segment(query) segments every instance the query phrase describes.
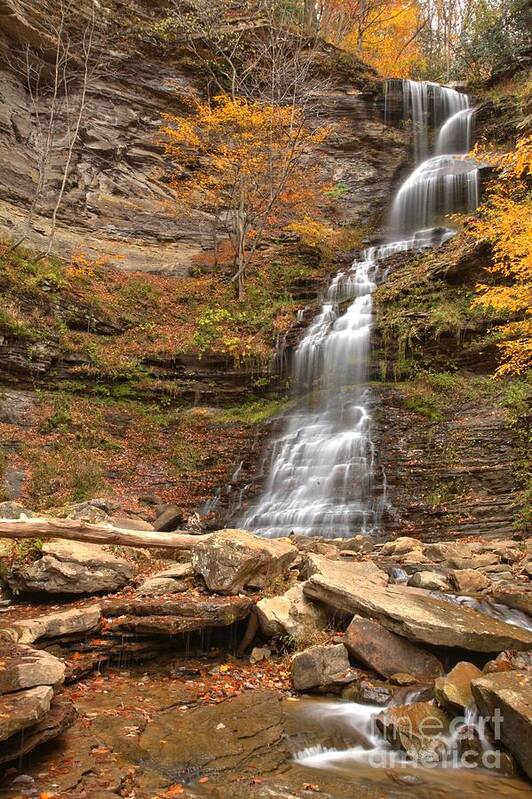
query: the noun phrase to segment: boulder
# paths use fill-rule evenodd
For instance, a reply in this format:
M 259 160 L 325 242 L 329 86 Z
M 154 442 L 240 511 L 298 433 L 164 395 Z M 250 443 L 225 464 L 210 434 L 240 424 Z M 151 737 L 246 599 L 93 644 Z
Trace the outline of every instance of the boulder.
M 421 702 L 408 705 L 399 705 L 390 707 L 380 713 L 375 719 L 376 726 L 388 741 L 397 748 L 404 750 L 411 759 L 421 762 L 425 761 L 427 765 L 439 761 L 442 748 L 441 737 L 448 733 L 450 720 L 444 712 L 430 702 Z
M 532 632 L 505 623 L 480 612 L 436 597 L 425 591 L 400 585 L 384 586 L 371 575 L 349 575 L 348 568 L 359 564 L 342 563 L 343 570 L 337 569 L 335 574 L 313 574 L 304 585 L 304 593 L 308 598 L 319 601 L 336 610 L 377 619 L 388 630 L 413 640 L 439 646 L 459 647 L 470 650 L 485 652 L 499 652 L 505 649 L 527 650 L 532 648 Z
M 509 583 L 504 583 L 500 582 L 492 586 L 491 594 L 495 600 L 512 608 L 520 611 L 532 617 L 532 588 L 528 585 L 517 585 Z
M 57 658 L 48 652 L 34 649 L 30 646 L 9 644 L 0 642 L 0 695 L 38 686 L 55 686 L 60 684 L 64 681 L 65 671 L 65 665 Z
M 407 536 L 403 536 L 386 543 L 382 547 L 380 553 L 382 555 L 391 555 L 395 556 L 404 555 L 413 551 L 414 550 L 423 550 L 423 543 L 417 539 Z
M 49 710 L 53 695 L 53 688 L 49 686 L 40 686 L 0 696 L 0 742 L 5 741 L 20 731 L 41 721 Z
M 100 545 L 66 541 L 54 540 L 42 546 L 43 556 L 32 563 L 16 565 L 7 577 L 7 581 L 11 588 L 18 591 L 70 594 L 90 594 L 114 591 L 126 585 L 135 574 L 137 570 L 134 564 L 123 558 L 116 556 Z
M 398 673 L 407 673 L 422 682 L 429 682 L 443 674 L 443 667 L 437 658 L 409 641 L 403 637 L 389 631 L 376 621 L 355 616 L 347 630 L 344 642 L 350 655 L 365 664 L 374 671 L 386 678 Z
M 446 577 L 438 572 L 430 571 L 417 571 L 408 580 L 407 586 L 419 588 L 430 591 L 447 591 L 449 588 L 448 582 Z
M 474 570 L 480 568 L 488 567 L 499 563 L 500 559 L 495 553 L 486 553 L 484 554 L 476 554 L 472 557 L 452 556 L 445 561 L 445 566 L 450 569 L 461 570 Z
M 8 640 L 21 643 L 32 643 L 38 640 L 59 638 L 59 637 L 88 632 L 94 630 L 100 622 L 101 614 L 99 605 L 91 604 L 49 614 L 44 614 L 34 618 L 18 620 L 5 625 L 5 627 L 0 627 L 0 640 Z
M 460 662 L 446 675 L 438 678 L 435 682 L 435 696 L 439 705 L 452 711 L 457 711 L 461 712 L 473 703 L 473 698 L 471 690 L 471 681 L 481 676 L 481 671 L 474 664 L 467 662 Z
M 109 520 L 109 516 L 117 511 L 119 507 L 118 503 L 112 500 L 108 500 L 103 498 L 97 498 L 75 504 L 72 508 L 68 518 L 82 521 L 86 521 L 90 523 L 97 523 Z
M 169 505 L 160 511 L 153 525 L 153 530 L 160 532 L 169 532 L 177 530 L 183 522 L 183 512 L 177 505 Z
M 532 672 L 510 671 L 485 675 L 472 682 L 472 694 L 482 714 L 490 719 L 496 741 L 498 737 L 515 757 L 528 776 L 532 780 Z
M 343 680 L 349 672 L 350 668 L 347 650 L 342 643 L 335 645 L 319 645 L 310 647 L 302 652 L 293 656 L 291 667 L 292 681 L 295 689 L 299 691 L 328 686 Z
M 327 614 L 324 608 L 310 601 L 304 596 L 302 583 L 297 583 L 284 594 L 276 597 L 267 597 L 259 601 L 256 606 L 256 610 L 261 631 L 266 637 L 279 637 L 288 636 L 297 642 L 304 640 L 314 632 L 324 629 L 327 622 Z
M 343 539 L 341 541 L 341 550 L 350 551 L 361 554 L 366 554 L 372 551 L 375 547 L 375 542 L 371 536 L 359 534 L 351 538 Z
M 245 586 L 264 588 L 278 577 L 285 574 L 298 555 L 296 547 L 286 538 L 271 539 L 261 538 L 243 530 L 224 529 L 213 534 L 208 540 L 198 542 L 193 551 L 192 562 L 195 572 L 203 577 L 209 590 L 223 594 L 234 594 L 242 591 Z
M 459 594 L 474 594 L 487 589 L 491 585 L 489 578 L 475 569 L 470 569 L 457 569 L 451 572 L 450 578 L 453 586 Z

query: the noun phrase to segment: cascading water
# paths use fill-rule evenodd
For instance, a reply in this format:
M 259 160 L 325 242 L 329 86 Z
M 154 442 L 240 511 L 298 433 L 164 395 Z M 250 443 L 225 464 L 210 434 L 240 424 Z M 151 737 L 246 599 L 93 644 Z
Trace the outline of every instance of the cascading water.
M 240 521 L 243 527 L 272 537 L 292 533 L 337 537 L 370 532 L 378 527 L 380 516 L 386 503 L 384 474 L 378 472 L 372 435 L 372 394 L 367 384 L 373 311 L 372 297 L 383 260 L 399 252 L 437 246 L 454 233 L 439 223 L 451 211 L 474 208 L 478 203 L 478 165 L 461 156 L 469 147 L 472 130 L 468 96 L 430 82 L 393 81 L 386 86 L 385 115 L 389 121 L 399 118 L 412 122 L 415 161 L 419 163 L 397 192 L 390 215 L 391 232 L 388 243 L 368 249 L 349 271 L 338 273 L 331 283 L 319 312 L 295 351 L 293 367 L 294 386 L 300 401 L 287 417 L 284 431 L 274 444 L 263 494 Z M 439 155 L 428 158 L 430 128 L 442 126 L 437 146 Z M 448 153 L 451 144 L 457 151 Z
M 247 516 L 243 526 L 270 535 L 286 535 L 293 531 L 304 534 L 349 535 L 352 530 L 371 530 L 375 524 L 377 509 L 367 500 L 371 494 L 374 474 L 374 448 L 371 438 L 371 419 L 368 407 L 370 400 L 368 391 L 364 386 L 369 351 L 372 316 L 372 295 L 377 265 L 376 252 L 371 248 L 350 272 L 338 274 L 331 284 L 321 311 L 310 326 L 296 351 L 293 365 L 295 387 L 303 398 L 299 408 L 290 415 L 285 432 L 274 444 L 271 464 L 262 500 Z M 339 303 L 355 298 L 343 315 L 339 315 Z

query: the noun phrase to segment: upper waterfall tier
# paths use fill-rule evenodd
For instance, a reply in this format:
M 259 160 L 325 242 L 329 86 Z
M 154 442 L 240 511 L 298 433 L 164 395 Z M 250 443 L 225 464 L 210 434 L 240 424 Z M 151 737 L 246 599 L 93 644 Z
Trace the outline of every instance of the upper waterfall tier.
M 412 137 L 415 161 L 419 163 L 429 155 L 429 128 L 438 128 L 458 113 L 469 109 L 469 100 L 468 96 L 455 90 L 428 81 L 418 82 L 410 80 L 391 80 L 386 82 L 385 99 L 385 117 L 387 121 L 393 121 L 399 119 L 410 121 L 412 126 Z

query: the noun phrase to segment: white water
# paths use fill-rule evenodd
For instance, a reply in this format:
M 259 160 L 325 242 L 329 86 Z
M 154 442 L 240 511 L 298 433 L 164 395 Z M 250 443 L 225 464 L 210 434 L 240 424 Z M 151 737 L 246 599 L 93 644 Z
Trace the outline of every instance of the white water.
M 460 156 L 470 145 L 471 127 L 463 112 L 470 110 L 467 96 L 436 84 L 407 81 L 390 81 L 386 90 L 385 116 L 391 120 L 398 115 L 412 123 L 414 156 L 418 165 L 397 192 L 390 215 L 391 236 L 386 244 L 366 250 L 348 271 L 338 273 L 330 284 L 320 310 L 297 347 L 293 360 L 293 383 L 299 402 L 287 417 L 284 431 L 274 442 L 262 495 L 239 522 L 241 526 L 271 536 L 298 534 L 334 537 L 373 532 L 377 528 L 386 502 L 386 479 L 378 466 L 372 435 L 372 393 L 368 387 L 370 344 L 373 316 L 373 295 L 378 278 L 384 277 L 383 261 L 400 252 L 437 246 L 454 234 L 443 222 L 446 213 L 464 208 L 473 209 L 478 203 L 478 165 Z M 446 153 L 427 158 L 431 125 L 442 126 L 438 145 Z M 447 154 L 447 148 L 456 140 L 457 154 Z

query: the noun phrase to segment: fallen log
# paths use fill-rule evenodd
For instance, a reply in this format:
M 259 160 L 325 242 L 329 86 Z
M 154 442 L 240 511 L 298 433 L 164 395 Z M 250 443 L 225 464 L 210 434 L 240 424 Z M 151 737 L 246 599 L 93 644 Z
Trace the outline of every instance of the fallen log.
M 190 550 L 200 541 L 205 541 L 211 534 L 192 535 L 181 531 L 165 533 L 163 532 L 131 530 L 119 528 L 107 523 L 93 524 L 87 522 L 69 519 L 45 518 L 29 518 L 13 520 L 0 519 L 0 537 L 17 539 L 24 538 L 60 538 L 88 543 L 148 548 L 152 547 L 179 550 Z

